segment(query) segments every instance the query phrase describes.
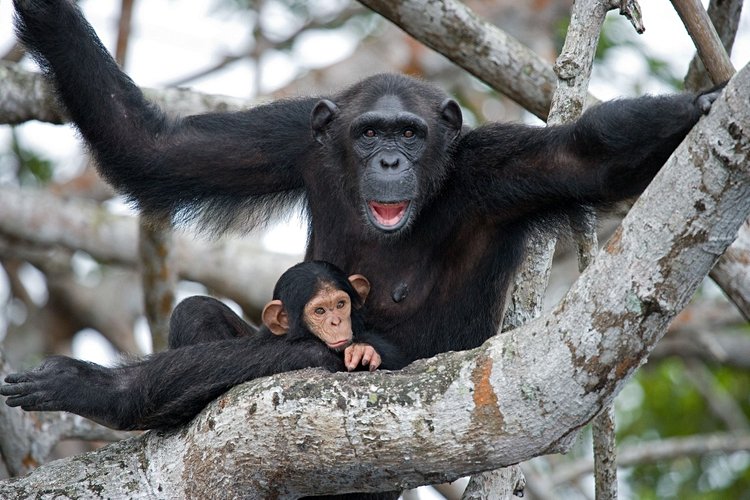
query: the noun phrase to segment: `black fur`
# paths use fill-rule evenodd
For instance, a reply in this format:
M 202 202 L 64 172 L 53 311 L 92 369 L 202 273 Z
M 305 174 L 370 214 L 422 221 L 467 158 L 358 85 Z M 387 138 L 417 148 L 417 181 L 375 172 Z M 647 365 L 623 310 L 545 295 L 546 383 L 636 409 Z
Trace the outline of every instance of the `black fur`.
M 146 213 L 175 218 L 194 218 L 221 231 L 236 224 L 246 227 L 264 222 L 269 214 L 303 197 L 311 220 L 306 260 L 328 260 L 348 273 L 362 273 L 373 283 L 364 318 L 367 327 L 380 333 L 411 361 L 442 352 L 476 347 L 497 331 L 509 282 L 521 260 L 529 231 L 547 229 L 548 221 L 578 213 L 582 206 L 606 204 L 641 192 L 716 95 L 679 95 L 619 100 L 598 105 L 572 124 L 544 128 L 492 122 L 471 130 L 461 126 L 460 110 L 443 91 L 421 81 L 399 75 L 378 75 L 359 82 L 336 95 L 280 101 L 235 113 L 216 113 L 173 120 L 147 102 L 132 81 L 119 70 L 71 1 L 16 0 L 18 34 L 52 79 L 70 115 L 97 158 L 101 173 Z M 211 398 L 248 378 L 247 365 L 271 368 L 295 358 L 295 345 L 285 342 L 260 357 L 258 344 L 241 337 L 178 348 L 111 377 L 108 371 L 90 377 L 98 395 L 70 386 L 70 393 L 49 396 L 66 399 L 64 407 L 101 420 L 106 402 L 120 407 L 116 427 L 166 427 L 187 421 Z M 369 201 L 393 202 L 397 197 L 409 200 L 408 217 L 392 228 L 373 222 Z M 118 394 L 135 390 L 143 394 L 138 405 Z M 415 139 L 404 132 L 408 124 L 419 125 Z M 307 365 L 326 365 L 324 351 Z M 375 129 L 378 145 L 370 145 L 368 127 Z M 188 338 L 196 334 L 188 324 L 180 334 Z M 55 368 L 62 363 L 57 357 L 43 366 Z M 76 374 L 65 379 L 75 387 Z

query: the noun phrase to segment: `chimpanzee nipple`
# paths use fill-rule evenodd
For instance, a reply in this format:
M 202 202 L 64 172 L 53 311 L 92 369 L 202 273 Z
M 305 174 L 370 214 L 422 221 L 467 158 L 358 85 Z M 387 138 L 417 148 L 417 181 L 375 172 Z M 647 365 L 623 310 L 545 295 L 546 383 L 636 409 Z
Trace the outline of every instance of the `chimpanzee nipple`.
M 399 303 L 405 299 L 408 295 L 409 291 L 408 286 L 404 281 L 395 287 L 392 293 L 392 298 L 394 302 Z

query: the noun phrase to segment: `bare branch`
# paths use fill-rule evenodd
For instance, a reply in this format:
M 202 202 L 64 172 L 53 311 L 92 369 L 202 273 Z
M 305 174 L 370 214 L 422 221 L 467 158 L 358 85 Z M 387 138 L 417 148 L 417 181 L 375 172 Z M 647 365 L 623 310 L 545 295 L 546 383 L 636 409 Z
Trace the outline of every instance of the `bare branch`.
M 733 434 L 716 434 L 712 435 L 694 436 L 684 438 L 673 438 L 650 442 L 643 442 L 624 448 L 618 455 L 618 462 L 621 467 L 629 467 L 679 458 L 689 456 L 699 456 L 718 453 L 729 453 L 739 451 L 750 451 L 750 436 Z M 593 460 L 582 460 L 571 464 L 559 467 L 552 474 L 552 481 L 557 485 L 574 481 L 593 471 Z
M 562 51 L 555 64 L 554 69 L 557 79 L 557 86 L 551 101 L 548 125 L 561 124 L 575 120 L 583 111 L 597 44 L 605 16 L 611 7 L 608 1 L 592 0 L 579 0 L 574 3 L 570 24 Z M 548 284 L 556 242 L 548 238 L 542 239 L 538 238 L 529 245 L 524 262 L 514 278 L 514 287 L 502 329 L 507 330 L 517 327 L 541 315 L 543 299 Z M 576 231 L 583 270 L 593 258 L 596 247 L 595 221 L 589 220 L 590 231 Z M 502 473 L 496 471 L 473 477 L 467 490 L 471 490 L 474 482 L 488 484 L 492 482 L 491 477 Z M 613 467 L 607 477 L 615 477 L 613 483 L 616 487 L 616 471 Z
M 175 304 L 175 288 L 178 278 L 178 274 L 174 243 L 173 232 L 170 224 L 166 223 L 156 226 L 142 218 L 139 218 L 138 247 L 143 293 L 144 309 L 152 337 L 153 351 L 160 351 L 167 348 L 170 316 Z
M 711 412 L 718 419 L 722 421 L 728 430 L 746 433 L 750 430 L 750 424 L 744 414 L 743 410 L 736 400 L 722 388 L 718 387 L 714 377 L 703 362 L 694 358 L 685 360 L 686 372 L 687 377 L 706 402 Z
M 733 333 L 696 330 L 686 330 L 682 329 L 676 332 L 668 334 L 656 347 L 650 356 L 650 360 L 660 360 L 670 356 L 677 356 L 681 358 L 694 358 L 710 364 L 719 364 L 744 370 L 750 370 L 750 339 L 742 330 Z
M 699 0 L 671 0 L 695 44 L 701 59 L 715 84 L 726 82 L 735 72 L 726 50 L 709 17 Z
M 489 85 L 511 98 L 542 119 L 546 118 L 556 79 L 548 63 L 517 40 L 490 23 L 480 19 L 464 4 L 456 0 L 409 0 L 398 2 L 383 0 L 360 0 L 362 4 L 384 16 L 421 42 L 444 55 Z
M 708 14 L 711 21 L 717 32 L 727 54 L 731 55 L 734 42 L 739 25 L 742 10 L 743 0 L 711 0 L 708 9 Z M 700 57 L 697 53 L 692 60 L 685 81 L 685 88 L 694 91 L 710 87 L 711 82 L 707 75 L 705 67 L 701 61 Z

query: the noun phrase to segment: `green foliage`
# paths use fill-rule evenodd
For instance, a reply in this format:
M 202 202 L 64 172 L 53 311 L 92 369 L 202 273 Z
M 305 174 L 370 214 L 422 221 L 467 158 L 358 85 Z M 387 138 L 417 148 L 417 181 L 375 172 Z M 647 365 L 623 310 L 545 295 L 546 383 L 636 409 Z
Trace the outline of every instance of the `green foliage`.
M 618 415 L 618 433 L 619 446 L 637 446 L 638 442 L 664 438 L 697 435 L 728 431 L 724 423 L 711 412 L 704 398 L 696 389 L 683 362 L 677 359 L 669 359 L 652 366 L 648 365 L 637 374 L 633 382 L 642 392 L 641 403 L 623 412 L 622 418 Z M 739 452 L 727 455 L 719 454 L 700 457 L 686 457 L 633 467 L 623 475 L 635 498 L 660 500 L 671 499 L 750 499 L 750 453 Z M 750 373 L 726 367 L 719 367 L 710 369 L 715 391 L 724 393 L 738 402 L 744 413 L 750 417 L 750 402 L 747 389 L 750 385 Z

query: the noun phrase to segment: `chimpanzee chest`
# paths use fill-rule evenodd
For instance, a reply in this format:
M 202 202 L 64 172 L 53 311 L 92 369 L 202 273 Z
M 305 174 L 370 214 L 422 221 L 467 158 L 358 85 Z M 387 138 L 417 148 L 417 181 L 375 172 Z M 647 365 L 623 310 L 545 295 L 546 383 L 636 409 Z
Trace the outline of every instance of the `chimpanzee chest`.
M 368 251 L 352 256 L 351 271 L 367 276 L 372 285 L 367 304 L 368 318 L 376 325 L 387 327 L 406 321 L 414 323 L 410 327 L 417 327 L 421 324 L 433 323 L 437 316 L 455 316 L 457 307 L 461 308 L 460 314 L 472 313 L 465 308 L 486 308 L 497 292 L 498 277 L 493 274 L 497 267 L 492 264 L 498 256 L 491 251 L 491 240 L 485 232 L 474 232 L 470 239 L 451 239 L 449 244 L 438 242 L 433 245 L 418 241 L 408 248 L 399 248 L 394 245 L 370 247 Z

